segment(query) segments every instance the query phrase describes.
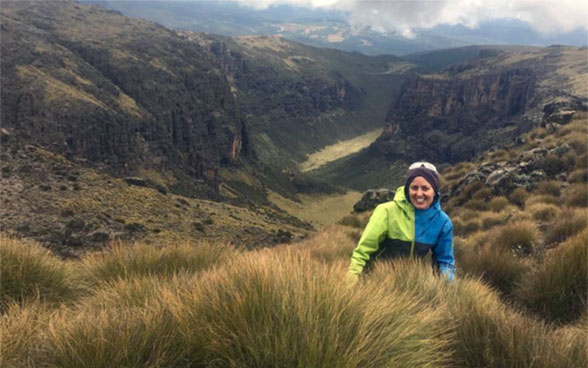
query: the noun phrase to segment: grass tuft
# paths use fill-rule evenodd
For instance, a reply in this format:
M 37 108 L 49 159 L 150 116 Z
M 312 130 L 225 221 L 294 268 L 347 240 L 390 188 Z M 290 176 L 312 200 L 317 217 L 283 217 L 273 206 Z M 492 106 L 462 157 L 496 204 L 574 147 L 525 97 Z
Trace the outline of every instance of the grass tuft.
M 579 319 L 588 307 L 587 299 L 588 295 L 588 250 L 586 246 L 588 242 L 588 230 L 581 233 L 569 239 L 554 250 L 536 270 L 525 277 L 517 291 L 518 298 L 528 308 L 551 321 L 568 323 Z
M 75 298 L 81 290 L 72 281 L 71 269 L 68 264 L 58 259 L 36 242 L 12 238 L 2 235 L 0 239 L 0 309 L 4 309 L 11 303 L 23 303 L 37 300 L 50 303 L 61 303 L 68 302 Z

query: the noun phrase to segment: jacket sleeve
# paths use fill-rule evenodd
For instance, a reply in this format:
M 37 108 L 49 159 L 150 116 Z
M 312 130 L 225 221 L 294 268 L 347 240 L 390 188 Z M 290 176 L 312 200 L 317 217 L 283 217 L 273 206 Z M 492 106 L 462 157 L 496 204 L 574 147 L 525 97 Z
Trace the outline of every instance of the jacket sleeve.
M 437 241 L 432 250 L 433 252 L 433 258 L 441 274 L 451 281 L 455 276 L 455 261 L 453 249 L 453 226 L 449 218 L 444 225 Z
M 380 204 L 374 211 L 366 227 L 363 232 L 360 240 L 351 257 L 351 262 L 348 274 L 351 278 L 355 278 L 362 273 L 364 267 L 372 254 L 379 249 L 379 244 L 386 238 L 388 231 L 388 214 L 386 208 Z

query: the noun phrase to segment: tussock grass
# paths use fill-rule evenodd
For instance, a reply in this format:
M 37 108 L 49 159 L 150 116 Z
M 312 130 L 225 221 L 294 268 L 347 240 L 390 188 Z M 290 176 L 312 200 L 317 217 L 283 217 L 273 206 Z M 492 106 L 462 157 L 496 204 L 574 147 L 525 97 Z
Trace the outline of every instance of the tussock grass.
M 477 247 L 463 253 L 460 258 L 459 263 L 460 268 L 464 273 L 474 277 L 482 278 L 489 285 L 499 291 L 502 295 L 509 296 L 512 294 L 513 290 L 525 274 L 529 272 L 531 268 L 529 262 L 519 258 L 513 252 L 500 248 L 487 246 L 483 247 Z
M 560 211 L 559 207 L 552 204 L 538 203 L 533 203 L 527 207 L 527 210 L 532 216 L 535 220 L 545 222 L 557 218 Z
M 583 232 L 572 237 L 555 249 L 536 270 L 523 279 L 517 291 L 518 298 L 529 308 L 548 320 L 556 322 L 570 322 L 578 319 L 588 309 L 588 276 L 588 229 Z
M 509 196 L 509 200 L 514 204 L 519 207 L 524 207 L 526 199 L 528 198 L 529 194 L 524 188 L 516 188 Z
M 585 183 L 576 183 L 570 185 L 566 188 L 562 198 L 564 203 L 569 206 L 580 207 L 588 207 L 588 185 Z
M 550 180 L 552 181 L 544 181 L 540 183 L 535 191 L 536 194 L 559 197 L 561 193 L 560 188 L 560 183 L 557 181 Z
M 432 336 L 431 326 L 437 314 L 409 297 L 396 292 L 390 293 L 368 286 L 353 291 L 344 284 L 346 263 L 329 267 L 323 266 L 301 254 L 279 255 L 263 252 L 237 261 L 226 270 L 209 274 L 210 278 L 201 281 L 198 292 L 181 303 L 177 303 L 178 309 L 173 312 L 178 319 L 181 333 L 187 341 L 207 341 L 206 356 L 212 366 L 227 367 L 275 367 L 334 367 L 443 366 L 445 343 L 443 339 Z
M 501 224 L 505 222 L 505 217 L 503 213 L 498 213 L 485 211 L 480 213 L 478 217 L 480 221 L 482 230 L 486 230 Z
M 186 272 L 196 272 L 224 262 L 239 254 L 240 250 L 228 244 L 215 244 L 203 242 L 196 244 L 185 243 L 178 245 L 170 245 L 162 248 L 140 243 L 130 245 L 122 243 L 113 245 L 108 251 L 93 254 L 84 258 L 81 268 L 87 283 L 94 285 L 101 283 L 115 281 L 121 279 L 127 280 L 132 278 L 153 275 L 171 276 L 177 273 Z
M 525 203 L 525 207 L 538 203 L 548 204 L 559 205 L 561 201 L 558 197 L 553 196 L 549 195 L 530 195 L 527 199 Z
M 499 212 L 503 210 L 504 208 L 510 204 L 510 202 L 507 197 L 502 196 L 498 196 L 491 199 L 489 203 L 487 205 L 488 210 L 495 212 Z
M 58 259 L 36 242 L 17 239 L 1 235 L 0 240 L 0 310 L 5 309 L 11 302 L 22 303 L 38 300 L 56 304 L 70 301 L 78 295 L 81 291 L 72 280 L 72 271 L 69 264 Z
M 547 244 L 555 242 L 561 242 L 573 235 L 578 233 L 588 226 L 588 219 L 586 210 L 570 208 L 563 208 L 560 212 L 559 216 L 552 220 L 547 230 L 545 237 L 545 241 Z
M 493 242 L 493 247 L 506 251 L 512 250 L 517 251 L 521 251 L 528 254 L 532 252 L 536 244 L 540 243 L 539 232 L 534 222 L 527 220 L 523 220 L 519 221 L 516 221 L 495 229 L 496 236 Z
M 362 222 L 358 216 L 351 215 L 347 215 L 340 220 L 339 219 L 338 224 L 355 228 L 362 228 L 366 225 L 362 223 Z
M 580 168 L 571 172 L 568 177 L 568 181 L 572 183 L 584 183 L 588 182 L 588 169 L 584 168 Z
M 185 364 L 181 350 L 183 346 L 179 343 L 176 332 L 177 326 L 164 307 L 141 308 L 129 308 L 89 309 L 53 316 L 49 322 L 46 334 L 36 355 L 36 359 L 48 366 L 65 368 L 70 367 L 162 367 L 179 366 Z
M 498 368 L 509 367 L 569 367 L 584 366 L 588 362 L 586 350 L 581 348 L 584 343 L 571 334 L 556 333 L 548 326 L 531 318 L 526 317 L 508 308 L 497 296 L 475 280 L 463 280 L 457 284 L 455 288 L 449 290 L 447 307 L 455 328 L 452 350 L 455 362 L 453 366 L 468 367 L 494 367 Z
M 349 236 L 349 232 L 347 228 L 340 225 L 332 225 L 308 239 L 298 243 L 294 247 L 297 252 L 306 253 L 316 260 L 329 263 L 337 261 L 348 261 L 359 240 L 361 233 L 355 234 L 353 238 Z M 293 247 L 289 245 L 284 245 L 275 248 L 279 252 L 284 251 L 289 252 Z
M 0 366 L 5 367 L 20 368 L 36 366 L 34 353 L 38 348 L 39 341 L 52 312 L 47 303 L 41 303 L 37 301 L 21 304 L 12 303 L 6 306 L 6 311 L 0 318 Z

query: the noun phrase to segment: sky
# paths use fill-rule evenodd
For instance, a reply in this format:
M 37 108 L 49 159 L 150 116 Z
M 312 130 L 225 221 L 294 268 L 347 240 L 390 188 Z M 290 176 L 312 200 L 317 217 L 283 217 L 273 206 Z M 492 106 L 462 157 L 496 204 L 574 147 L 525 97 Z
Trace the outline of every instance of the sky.
M 473 28 L 484 22 L 504 18 L 521 20 L 530 24 L 538 31 L 545 34 L 564 33 L 580 28 L 588 29 L 588 1 L 584 0 L 413 0 L 231 0 L 242 5 L 258 9 L 263 9 L 273 5 L 296 5 L 315 8 L 323 8 L 340 10 L 349 14 L 349 23 L 355 30 L 370 29 L 384 33 L 400 34 L 407 37 L 412 37 L 414 28 L 431 28 L 439 24 L 462 25 Z

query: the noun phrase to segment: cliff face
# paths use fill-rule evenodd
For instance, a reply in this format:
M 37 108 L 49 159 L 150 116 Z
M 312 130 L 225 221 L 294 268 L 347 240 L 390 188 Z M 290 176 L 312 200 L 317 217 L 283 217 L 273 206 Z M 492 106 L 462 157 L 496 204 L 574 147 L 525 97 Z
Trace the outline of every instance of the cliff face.
M 238 161 L 243 152 L 247 152 L 246 128 L 238 110 L 223 72 L 202 47 L 154 24 L 130 19 L 95 6 L 84 6 L 68 1 L 52 2 L 3 2 L 1 38 L 2 64 L 2 126 L 15 134 L 66 155 L 109 164 L 124 171 L 139 167 L 153 168 L 178 167 L 194 178 L 214 183 L 220 166 Z
M 586 66 L 577 60 L 569 61 L 569 54 L 581 54 L 581 50 L 573 49 L 549 48 L 537 52 L 522 54 L 513 54 L 502 52 L 484 54 L 476 60 L 452 67 L 440 74 L 415 76 L 404 83 L 398 98 L 392 105 L 387 115 L 385 132 L 376 145 L 379 151 L 392 158 L 419 159 L 425 158 L 437 162 L 457 162 L 467 160 L 477 154 L 511 139 L 541 122 L 543 106 L 557 97 L 577 99 L 583 96 L 574 96 L 574 90 L 563 91 L 565 76 L 558 74 L 558 70 L 567 60 L 577 69 L 585 72 Z
M 338 140 L 356 136 L 381 126 L 390 100 L 396 93 L 404 76 L 404 71 L 388 72 L 395 63 L 407 63 L 393 56 L 374 57 L 306 46 L 279 37 L 249 36 L 230 38 L 217 36 L 211 37 L 191 32 L 182 32 L 184 37 L 199 42 L 221 66 L 227 77 L 240 110 L 243 114 L 250 133 L 252 144 L 258 157 L 261 161 L 282 167 L 290 166 L 305 159 L 306 155 Z

